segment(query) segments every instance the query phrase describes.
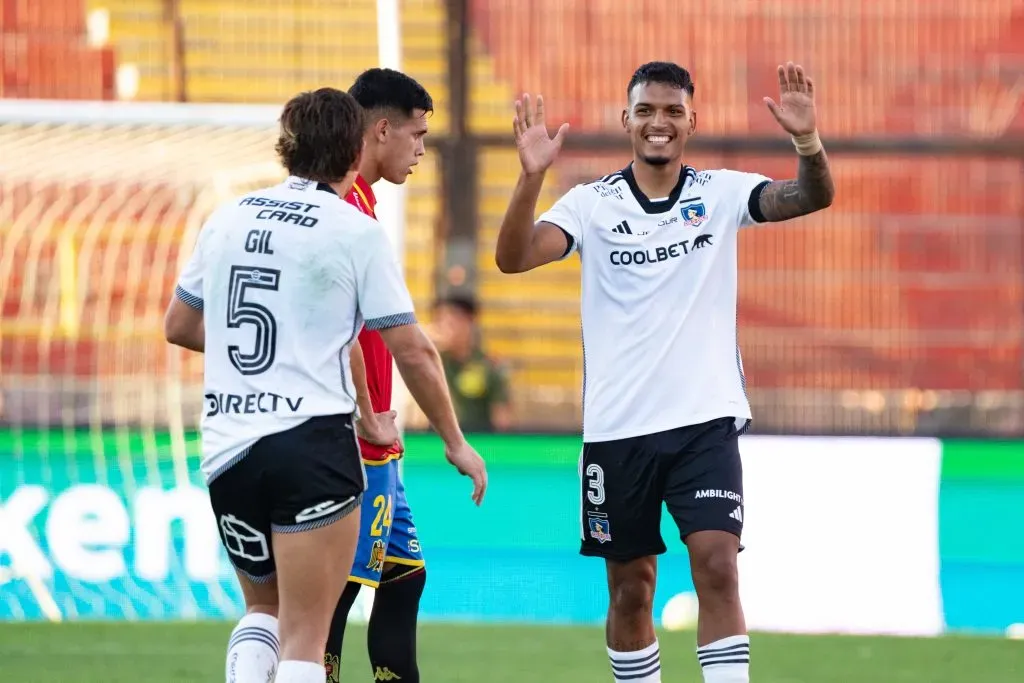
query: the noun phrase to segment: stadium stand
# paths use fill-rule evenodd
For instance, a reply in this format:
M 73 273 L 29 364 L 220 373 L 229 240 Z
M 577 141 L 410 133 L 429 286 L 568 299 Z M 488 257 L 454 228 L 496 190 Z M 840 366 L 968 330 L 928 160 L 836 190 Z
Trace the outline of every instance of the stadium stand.
M 1024 2 L 1006 0 L 980 5 L 965 16 L 959 3 L 928 0 L 866 2 L 827 7 L 817 2 L 703 3 L 687 12 L 671 2 L 638 2 L 624 8 L 616 3 L 590 0 L 493 2 L 473 0 L 475 29 L 494 59 L 498 78 L 513 85 L 513 91 L 545 92 L 550 120 L 588 131 L 618 130 L 625 85 L 634 66 L 649 59 L 670 59 L 689 66 L 696 77 L 700 131 L 714 135 L 778 134 L 760 99 L 777 91 L 774 64 L 796 55 L 818 81 L 824 131 L 828 137 L 911 134 L 992 137 L 1024 129 L 1024 63 L 1019 35 L 1024 22 Z M 746 368 L 767 403 L 781 390 L 1020 389 L 1024 355 L 1017 330 L 1024 322 L 1024 285 L 1019 279 L 1024 253 L 1019 235 L 1021 170 L 1018 162 L 976 158 L 957 161 L 917 157 L 874 159 L 839 157 L 836 162 L 839 201 L 829 212 L 787 226 L 749 231 L 743 236 L 741 306 Z M 530 367 L 579 367 L 574 307 L 578 293 L 570 266 L 513 286 L 499 276 L 485 275 L 488 335 L 496 347 Z M 487 189 L 482 207 L 481 264 L 489 257 L 502 206 L 486 197 L 507 196 L 516 176 L 515 160 L 492 161 L 482 181 Z M 736 167 L 786 178 L 793 173 L 791 159 L 709 154 L 692 162 L 699 168 Z M 624 158 L 591 156 L 561 163 L 561 190 L 624 165 Z M 559 378 L 567 394 L 579 384 L 578 372 L 529 377 L 530 383 Z M 478 107 L 508 108 L 506 102 L 488 101 Z M 529 343 L 540 329 L 547 344 Z
M 824 8 L 817 2 L 701 3 L 696 7 L 644 0 L 625 5 L 604 0 L 473 0 L 471 128 L 476 132 L 507 133 L 511 100 L 523 90 L 547 95 L 551 122 L 570 121 L 574 131 L 616 132 L 628 77 L 636 64 L 655 57 L 680 61 L 695 72 L 701 133 L 734 136 L 778 134 L 760 99 L 776 91 L 773 64 L 796 54 L 817 79 L 826 136 L 963 135 L 986 139 L 1024 129 L 1024 1 L 996 0 L 967 11 L 953 0 L 881 0 Z M 746 369 L 755 379 L 754 403 L 770 406 L 782 392 L 809 392 L 803 404 L 814 406 L 816 391 L 1020 390 L 1024 351 L 1017 330 L 1024 328 L 1024 246 L 1019 237 L 1024 181 L 1018 161 L 986 158 L 858 157 L 835 156 L 840 201 L 825 215 L 744 233 L 741 313 Z M 188 227 L 182 211 L 149 209 L 150 224 L 133 242 L 99 210 L 133 185 L 126 171 L 115 181 L 82 179 L 69 196 L 51 195 L 59 210 L 30 194 L 25 183 L 5 179 L 0 192 L 23 198 L 0 209 L 0 223 L 22 210 L 5 240 L 22 230 L 19 246 L 5 249 L 0 274 L 19 284 L 4 295 L 5 354 L 34 344 L 9 342 L 15 332 L 82 346 L 70 359 L 56 341 L 41 344 L 51 375 L 58 366 L 81 376 L 110 359 L 97 351 L 116 316 L 88 305 L 68 306 L 67 258 L 98 270 L 85 277 L 123 311 L 161 307 L 164 280 L 144 290 L 155 299 L 144 306 L 126 292 L 139 274 L 130 264 L 181 239 Z M 343 85 L 377 60 L 374 2 L 179 0 L 186 94 L 191 101 L 280 102 L 298 90 L 326 84 Z M 173 100 L 174 31 L 162 0 L 61 0 L 44 13 L 27 0 L 0 4 L 5 50 L 0 50 L 0 96 L 110 99 L 116 65 L 138 71 L 137 100 Z M 492 261 L 495 234 L 519 169 L 514 151 L 508 148 L 484 150 L 479 169 L 479 256 L 482 320 L 488 350 L 510 362 L 519 414 L 534 426 L 565 426 L 578 421 L 581 373 L 578 312 L 579 276 L 576 259 L 513 279 L 497 273 Z M 433 296 L 442 212 L 435 154 L 419 167 L 408 189 L 406 269 L 417 304 L 424 311 Z M 402 4 L 403 67 L 430 88 L 439 106 L 431 125 L 439 134 L 448 129 L 443 0 L 410 0 Z M 572 153 L 553 170 L 541 204 L 546 206 L 572 184 L 602 175 L 626 163 L 622 154 Z M 691 161 L 696 167 L 732 167 L 783 176 L 792 174 L 792 159 L 709 152 Z M 178 174 L 146 189 L 154 196 L 193 197 L 203 174 L 184 182 L 185 159 Z M 98 12 L 109 19 L 109 45 L 86 48 L 85 18 Z M 35 170 L 35 181 L 55 182 L 61 168 L 55 163 Z M 98 131 L 63 131 L 62 141 L 85 144 Z M 26 215 L 50 223 L 26 243 Z M 68 197 L 92 197 L 76 211 L 73 223 Z M 166 131 L 120 131 L 125 136 L 173 136 Z M 13 144 L 24 131 L 7 129 L 2 143 Z M 87 260 L 77 242 L 92 234 Z M 76 68 L 64 74 L 48 65 L 70 63 Z M 222 166 L 258 163 L 242 156 Z

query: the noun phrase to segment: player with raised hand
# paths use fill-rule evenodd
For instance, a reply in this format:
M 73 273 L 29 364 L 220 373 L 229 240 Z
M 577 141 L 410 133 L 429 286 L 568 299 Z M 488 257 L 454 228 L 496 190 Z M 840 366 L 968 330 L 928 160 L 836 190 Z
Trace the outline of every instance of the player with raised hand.
M 355 561 L 332 621 L 325 656 L 328 683 L 339 681 L 340 658 L 348 615 L 363 585 L 376 588 L 367 631 L 367 646 L 373 678 L 414 683 L 420 682 L 416 651 L 418 610 L 426 579 L 425 561 L 398 467 L 404 450 L 397 438 L 391 411 L 392 385 L 392 358 L 379 332 L 364 329 L 353 348 L 353 369 L 357 377 L 357 390 L 366 394 L 369 404 L 359 411 L 368 417 L 360 445 L 369 483 L 363 502 L 363 515 Z M 363 154 L 355 181 L 345 200 L 373 219 L 376 203 L 372 185 L 382 179 L 395 184 L 404 183 L 425 152 L 424 141 L 433 104 L 430 94 L 412 77 L 391 69 L 372 68 L 362 73 L 348 90 L 366 112 Z
M 479 503 L 486 489 L 486 472 L 478 455 L 466 444 L 456 420 L 438 353 L 416 322 L 412 301 L 392 248 L 381 226 L 342 199 L 354 183 L 363 146 L 364 112 L 352 96 L 332 88 L 323 88 L 293 97 L 282 110 L 277 151 L 290 176 L 285 181 L 232 200 L 217 209 L 202 228 L 193 251 L 180 276 L 165 317 L 165 336 L 170 343 L 203 353 L 206 408 L 202 421 L 202 464 L 221 537 L 240 583 L 247 610 L 229 640 L 225 675 L 228 683 L 324 683 L 326 673 L 323 660 L 330 622 L 355 556 L 366 476 L 355 435 L 356 389 L 351 378 L 350 349 L 362 327 L 379 331 L 412 394 L 447 445 L 451 462 L 473 480 L 473 499 Z
M 687 70 L 666 61 L 639 66 L 629 83 L 622 123 L 634 151 L 631 164 L 600 179 L 574 187 L 535 222 L 536 205 L 547 169 L 554 163 L 567 132 L 564 124 L 553 137 L 547 129 L 542 98 L 533 109 L 528 96 L 517 102 L 514 129 L 522 171 L 499 232 L 495 257 L 501 271 L 518 274 L 579 252 L 582 265 L 582 321 L 585 353 L 583 447 L 581 458 L 581 553 L 606 560 L 610 601 L 607 623 L 608 654 L 616 681 L 642 683 L 660 682 L 660 656 L 652 614 L 657 556 L 667 550 L 660 533 L 661 508 L 665 502 L 687 547 L 699 604 L 697 652 L 706 683 L 746 683 L 749 679 L 749 642 L 739 596 L 737 560 L 744 517 L 742 469 L 737 439 L 751 420 L 737 338 L 738 233 L 741 228 L 798 217 L 830 206 L 835 192 L 829 165 L 817 131 L 813 82 L 792 62 L 779 67 L 780 98 L 764 101 L 781 127 L 791 135 L 799 159 L 796 179 L 775 181 L 758 174 L 726 170 L 698 170 L 684 164 L 685 144 L 696 131 L 693 82 Z

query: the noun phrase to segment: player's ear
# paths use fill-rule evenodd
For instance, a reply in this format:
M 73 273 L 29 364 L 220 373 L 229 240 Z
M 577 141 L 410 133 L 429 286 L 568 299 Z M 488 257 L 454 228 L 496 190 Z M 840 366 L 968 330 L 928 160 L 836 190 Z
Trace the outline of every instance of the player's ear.
M 374 127 L 374 133 L 376 140 L 380 143 L 384 143 L 390 131 L 390 122 L 386 117 L 382 117 L 375 122 Z
M 624 130 L 628 132 L 629 128 L 628 124 L 629 118 L 629 109 L 623 109 L 621 119 Z
M 697 127 L 697 114 L 695 110 L 691 110 L 690 113 L 689 129 L 688 136 L 694 135 Z

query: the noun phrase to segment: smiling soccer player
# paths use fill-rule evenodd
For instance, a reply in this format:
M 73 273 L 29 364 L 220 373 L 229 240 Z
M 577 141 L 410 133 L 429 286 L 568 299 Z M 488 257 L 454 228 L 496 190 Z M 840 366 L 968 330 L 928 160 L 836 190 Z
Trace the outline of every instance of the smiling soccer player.
M 780 100 L 764 100 L 777 122 L 792 138 L 799 159 L 796 179 L 775 181 L 761 175 L 730 170 L 698 170 L 683 163 L 686 144 L 697 128 L 693 83 L 688 71 L 673 63 L 651 62 L 638 68 L 629 83 L 622 122 L 633 148 L 633 163 L 596 181 L 575 186 L 535 223 L 536 205 L 545 174 L 557 156 L 569 126 L 564 124 L 552 138 L 546 128 L 541 97 L 532 109 L 527 95 L 517 104 L 514 125 L 522 172 L 497 238 L 496 261 L 502 272 L 518 274 L 579 252 L 582 265 L 582 315 L 584 346 L 583 452 L 581 459 L 581 553 L 606 560 L 610 601 L 607 625 L 608 652 L 616 681 L 646 683 L 660 682 L 660 657 L 652 615 L 657 556 L 667 551 L 659 530 L 664 501 L 688 549 L 699 604 L 698 655 L 706 683 L 746 683 L 749 679 L 749 642 L 739 597 L 737 563 L 744 517 L 742 471 L 738 440 L 751 418 L 737 339 L 738 232 L 741 228 L 798 217 L 829 207 L 835 194 L 828 161 L 817 132 L 813 82 L 793 63 L 779 67 Z

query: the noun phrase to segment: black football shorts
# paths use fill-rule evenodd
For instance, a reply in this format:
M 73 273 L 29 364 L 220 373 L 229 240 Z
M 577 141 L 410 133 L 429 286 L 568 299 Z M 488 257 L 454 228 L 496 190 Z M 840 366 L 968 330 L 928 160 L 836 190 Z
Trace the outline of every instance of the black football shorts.
M 271 532 L 283 533 L 300 532 L 326 526 L 359 509 L 366 484 L 365 473 L 350 414 L 314 417 L 293 428 L 261 438 L 238 460 L 209 483 L 210 498 L 222 542 L 234 567 L 256 583 L 269 581 L 276 571 L 271 542 Z
M 727 417 L 704 423 L 646 435 L 605 442 L 584 443 L 580 466 L 582 508 L 581 531 L 582 535 L 581 554 L 621 561 L 665 553 L 666 549 L 660 530 L 663 501 L 676 523 L 683 542 L 693 531 L 720 530 L 740 536 L 743 525 L 743 499 L 742 468 L 738 444 L 739 434 L 733 418 Z

